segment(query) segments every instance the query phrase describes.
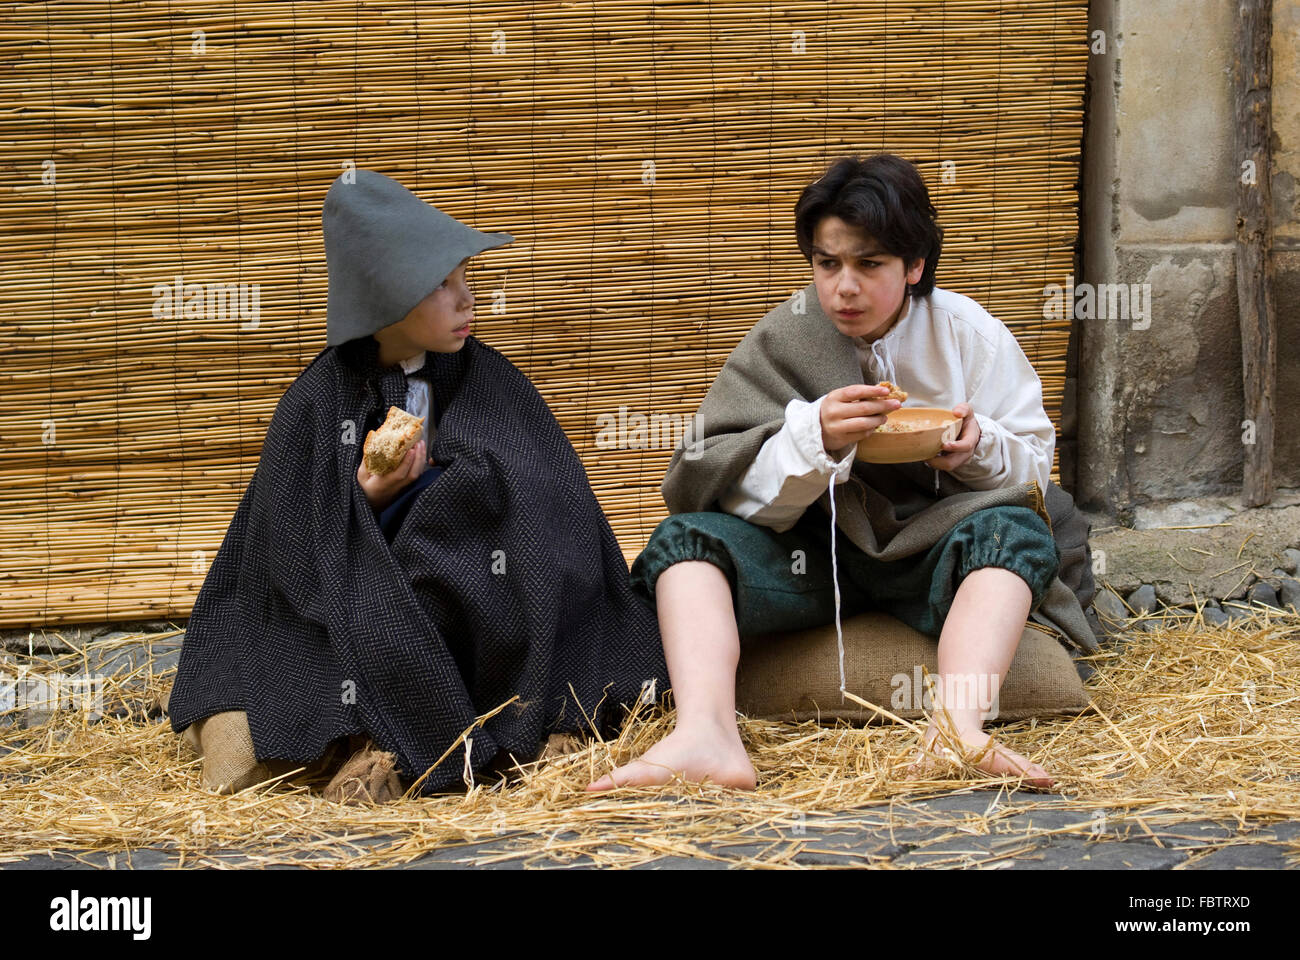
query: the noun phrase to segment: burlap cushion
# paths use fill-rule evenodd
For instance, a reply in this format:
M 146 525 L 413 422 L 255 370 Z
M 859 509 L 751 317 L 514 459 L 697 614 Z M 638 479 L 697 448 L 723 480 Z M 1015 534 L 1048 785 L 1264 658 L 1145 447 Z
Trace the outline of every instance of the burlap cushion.
M 242 711 L 227 711 L 210 716 L 187 727 L 182 738 L 204 761 L 201 774 L 201 782 L 204 787 L 222 793 L 233 793 L 267 780 L 274 775 L 268 765 L 257 761 L 246 713 Z
M 742 638 L 736 688 L 737 709 L 749 717 L 781 720 L 836 719 L 882 722 L 880 715 L 840 697 L 837 635 L 833 624 L 802 631 Z M 869 612 L 846 619 L 842 624 L 845 652 L 845 682 L 849 692 L 909 720 L 921 719 L 924 687 L 920 665 L 937 677 L 937 642 L 885 613 Z M 1008 673 L 997 692 L 996 714 L 989 722 L 1010 722 L 1035 716 L 1072 715 L 1084 710 L 1090 701 L 1068 652 L 1052 633 L 1027 624 Z M 974 680 L 973 690 L 989 690 L 992 680 Z

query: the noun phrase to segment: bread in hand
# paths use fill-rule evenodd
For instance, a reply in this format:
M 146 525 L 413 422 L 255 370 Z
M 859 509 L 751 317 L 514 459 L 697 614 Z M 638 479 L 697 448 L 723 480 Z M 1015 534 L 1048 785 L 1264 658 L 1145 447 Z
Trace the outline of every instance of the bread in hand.
M 364 442 L 363 453 L 366 468 L 372 475 L 385 475 L 400 466 L 409 451 L 422 439 L 424 418 L 414 416 L 396 406 L 390 406 L 385 422 L 376 430 L 370 430 Z
M 895 399 L 901 402 L 907 401 L 908 396 L 907 392 L 903 391 L 889 381 L 882 381 L 876 385 L 887 388 L 890 392 L 884 397 L 879 399 Z

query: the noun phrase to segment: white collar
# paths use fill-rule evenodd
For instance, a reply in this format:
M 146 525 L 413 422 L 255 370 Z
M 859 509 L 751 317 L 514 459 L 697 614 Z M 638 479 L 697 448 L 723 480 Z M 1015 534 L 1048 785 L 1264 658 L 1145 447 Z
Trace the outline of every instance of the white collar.
M 902 312 L 897 321 L 885 334 L 873 341 L 867 341 L 863 337 L 857 336 L 851 338 L 862 350 L 871 351 L 874 344 L 882 344 L 900 332 L 912 314 L 914 309 L 915 296 L 909 294 L 905 295 Z
M 420 369 L 424 364 L 426 360 L 426 351 L 421 351 L 419 354 L 399 362 L 405 374 L 410 374 Z

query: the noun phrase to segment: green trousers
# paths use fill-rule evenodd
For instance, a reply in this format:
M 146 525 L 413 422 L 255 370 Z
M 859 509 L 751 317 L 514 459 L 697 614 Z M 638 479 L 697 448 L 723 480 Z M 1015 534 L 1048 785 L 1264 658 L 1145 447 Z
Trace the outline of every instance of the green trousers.
M 653 601 L 657 576 L 674 563 L 698 559 L 718 566 L 729 579 L 740 636 L 804 629 L 834 622 L 834 610 L 829 517 L 813 505 L 790 530 L 780 533 L 721 511 L 672 514 L 660 523 L 631 568 L 632 587 Z M 839 530 L 836 539 L 842 618 L 871 609 L 888 613 L 930 637 L 938 638 L 960 581 L 974 569 L 997 566 L 1018 574 L 1032 589 L 1032 610 L 1037 608 L 1058 571 L 1061 557 L 1049 527 L 1032 509 L 1002 505 L 977 511 L 961 520 L 927 551 L 893 561 L 880 561 L 865 554 Z

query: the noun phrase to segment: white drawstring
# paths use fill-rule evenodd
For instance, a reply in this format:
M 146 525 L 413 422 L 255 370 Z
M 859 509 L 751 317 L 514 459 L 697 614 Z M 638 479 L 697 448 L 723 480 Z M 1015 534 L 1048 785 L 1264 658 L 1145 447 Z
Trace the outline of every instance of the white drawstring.
M 871 352 L 877 371 L 884 375 L 877 377 L 878 381 L 887 380 L 898 387 L 898 383 L 895 369 L 888 351 L 884 349 L 883 337 L 871 343 Z M 934 494 L 937 499 L 940 492 L 940 479 L 938 470 L 934 468 Z
M 846 692 L 845 657 L 841 617 L 841 594 L 838 582 L 838 560 L 836 546 L 837 508 L 835 496 L 836 473 L 831 472 L 828 490 L 831 506 L 831 525 L 830 536 L 832 560 L 832 576 L 834 591 L 835 615 L 840 681 L 840 691 L 842 695 Z M 870 352 L 877 370 L 886 374 L 878 377 L 877 381 L 888 380 L 897 386 L 896 377 L 891 359 L 880 338 L 871 343 Z
M 838 568 L 836 544 L 837 511 L 834 491 L 836 476 L 832 471 L 828 489 L 831 505 L 831 538 L 832 570 L 835 604 L 835 621 L 839 661 L 840 689 L 842 696 L 846 691 L 846 684 L 844 660 L 845 656 L 841 619 L 841 595 L 838 583 Z M 877 377 L 877 382 L 887 380 L 898 387 L 896 371 L 882 337 L 871 342 L 870 352 L 876 369 L 881 375 Z M 939 472 L 934 470 L 935 493 L 938 497 L 940 483 Z
M 883 375 L 878 377 L 878 381 L 887 380 L 897 386 L 896 372 L 889 353 L 884 348 L 884 339 L 880 338 L 871 343 L 871 353 L 878 369 Z
M 838 582 L 838 570 L 836 544 L 836 536 L 837 516 L 835 495 L 834 491 L 836 476 L 832 471 L 828 491 L 831 504 L 831 545 L 835 608 L 835 624 L 836 628 L 839 660 L 840 690 L 843 698 L 846 688 L 844 661 L 845 656 L 841 622 L 841 597 Z

